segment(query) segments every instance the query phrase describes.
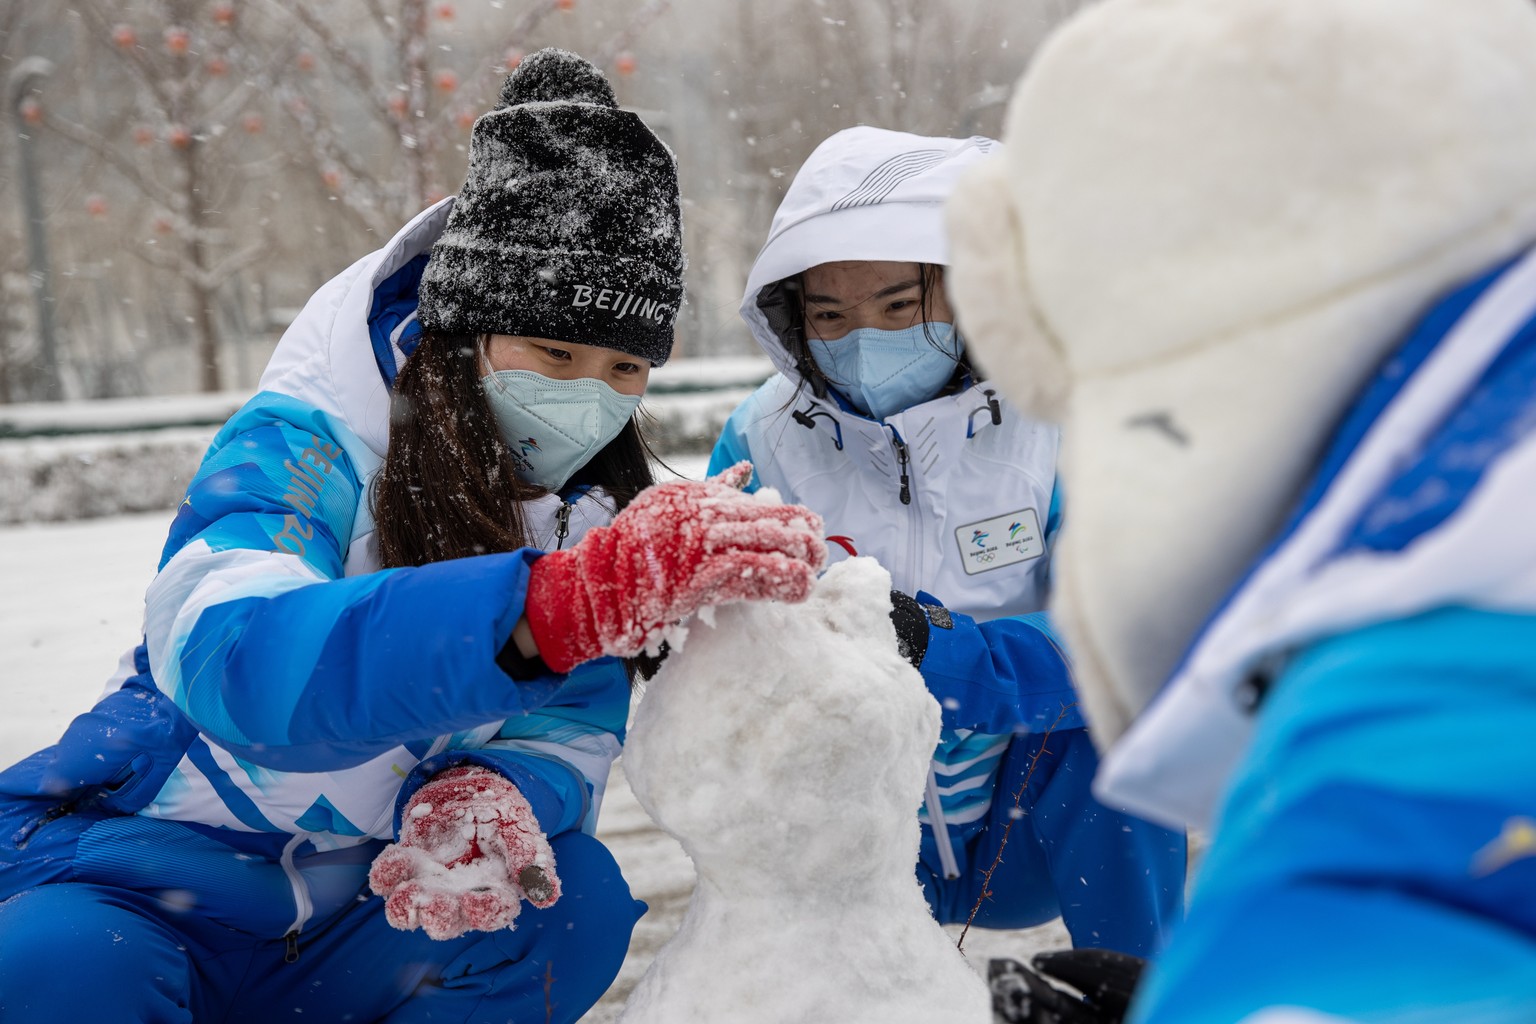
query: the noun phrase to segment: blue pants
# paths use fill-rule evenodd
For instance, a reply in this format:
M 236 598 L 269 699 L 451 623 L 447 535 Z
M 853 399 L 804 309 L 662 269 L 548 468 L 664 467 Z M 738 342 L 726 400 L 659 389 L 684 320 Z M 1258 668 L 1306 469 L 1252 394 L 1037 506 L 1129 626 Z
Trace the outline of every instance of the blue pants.
M 1144 957 L 1160 948 L 1166 932 L 1182 915 L 1187 850 L 1185 836 L 1104 807 L 1088 789 L 1098 765 L 1098 756 L 1085 729 L 1069 729 L 1051 733 L 1031 775 L 1029 766 L 1042 742 L 1039 735 L 1023 734 L 1013 741 L 1004 757 L 988 822 L 957 854 L 961 877 L 945 881 L 932 829 L 925 825 L 917 876 L 940 923 L 964 923 L 980 901 L 976 926 L 1004 929 L 1031 927 L 1061 917 L 1076 947 L 1107 948 Z M 991 899 L 982 899 L 983 873 L 996 859 L 1010 820 L 1006 847 L 990 882 Z M 1028 787 L 1015 812 L 1013 795 L 1028 776 Z
M 1362 1022 L 1507 1024 L 1536 1018 L 1536 618 L 1448 609 L 1347 634 L 1309 647 L 1292 662 L 1261 709 L 1254 740 L 1228 791 L 1208 854 L 1196 879 L 1189 916 L 1151 972 L 1131 1014 L 1140 1024 L 1232 1024 L 1267 1006 L 1295 1006 Z
M 296 962 L 285 962 L 285 941 L 257 937 L 180 912 L 145 894 L 104 886 L 68 883 L 37 887 L 0 904 L 0 1019 L 7 1023 L 76 1021 L 98 1023 L 184 1024 L 191 1021 L 266 1022 L 279 1019 L 316 1022 L 576 1021 L 602 995 L 618 972 L 644 904 L 635 901 L 609 852 L 593 837 L 571 832 L 552 840 L 563 887 L 562 899 L 543 911 L 525 903 L 513 931 L 469 932 L 456 940 L 434 941 L 420 931 L 398 931 L 385 922 L 382 899 L 372 898 L 302 933 Z

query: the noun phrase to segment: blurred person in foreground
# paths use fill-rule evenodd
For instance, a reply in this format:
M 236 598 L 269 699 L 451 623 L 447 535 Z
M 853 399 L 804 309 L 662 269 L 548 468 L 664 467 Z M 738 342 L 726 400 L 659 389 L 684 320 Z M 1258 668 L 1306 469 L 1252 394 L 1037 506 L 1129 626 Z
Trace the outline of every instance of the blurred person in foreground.
M 1136 1022 L 1529 1021 L 1536 1010 L 1536 496 L 1536 5 L 1519 0 L 1110 0 L 1084 10 L 1044 44 L 1010 104 L 1003 155 L 977 165 L 951 200 L 952 292 L 978 358 L 1024 411 L 1063 423 L 1067 510 L 1050 604 L 1069 642 L 1093 734 L 1108 747 L 1095 792 L 1165 824 L 1211 830 L 1188 916 L 1139 988 L 1129 1013 Z
M 578 1020 L 617 975 L 640 912 L 610 852 L 593 836 L 604 785 L 623 736 L 631 694 L 627 665 L 694 610 L 733 599 L 804 599 L 825 556 L 815 515 L 741 493 L 745 467 L 716 481 L 656 484 L 635 413 L 652 368 L 668 358 L 683 287 L 680 200 L 672 154 L 583 58 L 551 49 L 527 57 L 505 81 L 498 106 L 475 123 L 466 184 L 320 290 L 282 339 L 256 394 L 218 433 L 183 500 L 146 599 L 145 633 L 94 710 L 74 721 L 60 742 L 0 774 L 0 1019 L 7 1021 L 365 1021 Z

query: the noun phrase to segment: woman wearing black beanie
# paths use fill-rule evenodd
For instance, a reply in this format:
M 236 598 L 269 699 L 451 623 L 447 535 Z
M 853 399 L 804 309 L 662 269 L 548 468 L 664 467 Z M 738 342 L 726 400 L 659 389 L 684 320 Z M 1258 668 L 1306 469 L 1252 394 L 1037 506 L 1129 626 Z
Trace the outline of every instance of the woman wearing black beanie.
M 262 1021 L 301 1012 L 306 1020 L 578 1020 L 617 974 L 642 906 L 593 832 L 608 770 L 619 750 L 630 699 L 626 661 L 657 647 L 667 627 L 703 607 L 731 600 L 804 599 L 825 556 L 818 518 L 741 494 L 742 474 L 656 485 L 634 414 L 651 368 L 667 359 L 683 285 L 680 207 L 673 156 L 635 114 L 620 110 L 598 69 L 573 54 L 550 49 L 530 56 L 506 81 L 499 105 L 475 124 L 466 185 L 319 290 L 284 336 L 253 398 L 217 434 L 179 509 L 146 600 L 144 640 L 125 657 L 105 696 L 53 746 L 0 773 L 0 1017 L 7 1021 Z

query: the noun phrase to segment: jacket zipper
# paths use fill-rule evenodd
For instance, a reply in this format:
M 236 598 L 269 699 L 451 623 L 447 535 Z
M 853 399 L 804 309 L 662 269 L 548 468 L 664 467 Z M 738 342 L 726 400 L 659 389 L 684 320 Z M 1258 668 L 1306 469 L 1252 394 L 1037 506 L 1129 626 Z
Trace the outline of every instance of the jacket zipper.
M 563 543 L 569 534 L 569 522 L 573 507 L 573 502 L 564 499 L 556 514 L 556 532 L 555 537 L 557 550 L 563 548 Z
M 36 831 L 51 822 L 76 812 L 88 809 L 103 798 L 121 788 L 135 772 L 131 764 L 122 768 L 109 779 L 84 795 L 68 800 L 49 809 L 39 817 L 25 824 L 11 837 L 16 850 L 24 849 L 30 842 Z
M 956 855 L 943 811 L 934 770 L 930 761 L 925 794 L 925 804 L 935 839 L 935 843 L 946 880 L 953 880 L 960 877 Z
M 313 906 L 307 885 L 293 861 L 295 848 L 307 839 L 307 834 L 299 833 L 294 835 L 285 846 L 281 856 L 280 862 L 294 894 L 296 910 L 296 918 L 284 936 L 286 947 L 284 959 L 287 963 L 296 962 L 299 956 L 298 937 L 313 912 Z
M 53 821 L 72 813 L 76 809 L 78 801 L 70 800 L 51 808 L 35 819 L 24 824 L 12 837 L 12 842 L 17 850 L 24 849 L 30 842 L 35 832 L 39 829 Z
M 899 497 L 903 505 L 909 506 L 914 520 L 908 532 L 909 568 L 914 579 L 920 578 L 923 535 L 920 505 L 913 506 L 909 471 L 910 456 L 908 447 L 894 428 L 887 425 L 890 429 L 892 442 L 898 458 L 900 490 Z M 953 880 L 960 877 L 958 861 L 943 810 L 932 760 L 930 761 L 925 792 L 925 804 L 935 839 L 935 843 L 946 880 Z
M 898 459 L 900 478 L 899 498 L 903 505 L 911 505 L 910 479 L 908 474 L 909 454 L 907 446 L 892 427 L 892 440 Z
M 886 424 L 898 460 L 899 478 L 899 496 L 901 503 L 908 508 L 908 561 L 907 568 L 910 580 L 922 579 L 923 559 L 923 542 L 927 539 L 923 521 L 921 504 L 912 502 L 912 485 L 910 471 L 911 460 L 908 446 L 902 439 L 894 426 Z

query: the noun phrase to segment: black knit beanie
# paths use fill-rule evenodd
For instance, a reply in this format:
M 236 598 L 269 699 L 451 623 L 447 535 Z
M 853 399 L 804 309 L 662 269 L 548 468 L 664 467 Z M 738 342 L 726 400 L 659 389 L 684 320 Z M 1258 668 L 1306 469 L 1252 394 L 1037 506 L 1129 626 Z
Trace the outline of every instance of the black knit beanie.
M 438 332 L 510 334 L 592 345 L 617 350 L 660 365 L 671 352 L 674 323 L 683 294 L 681 211 L 674 156 L 636 114 L 619 109 L 612 88 L 595 65 L 572 53 L 550 47 L 526 57 L 504 82 L 498 106 L 478 119 L 473 128 L 467 177 L 421 278 L 418 316 L 423 329 Z

